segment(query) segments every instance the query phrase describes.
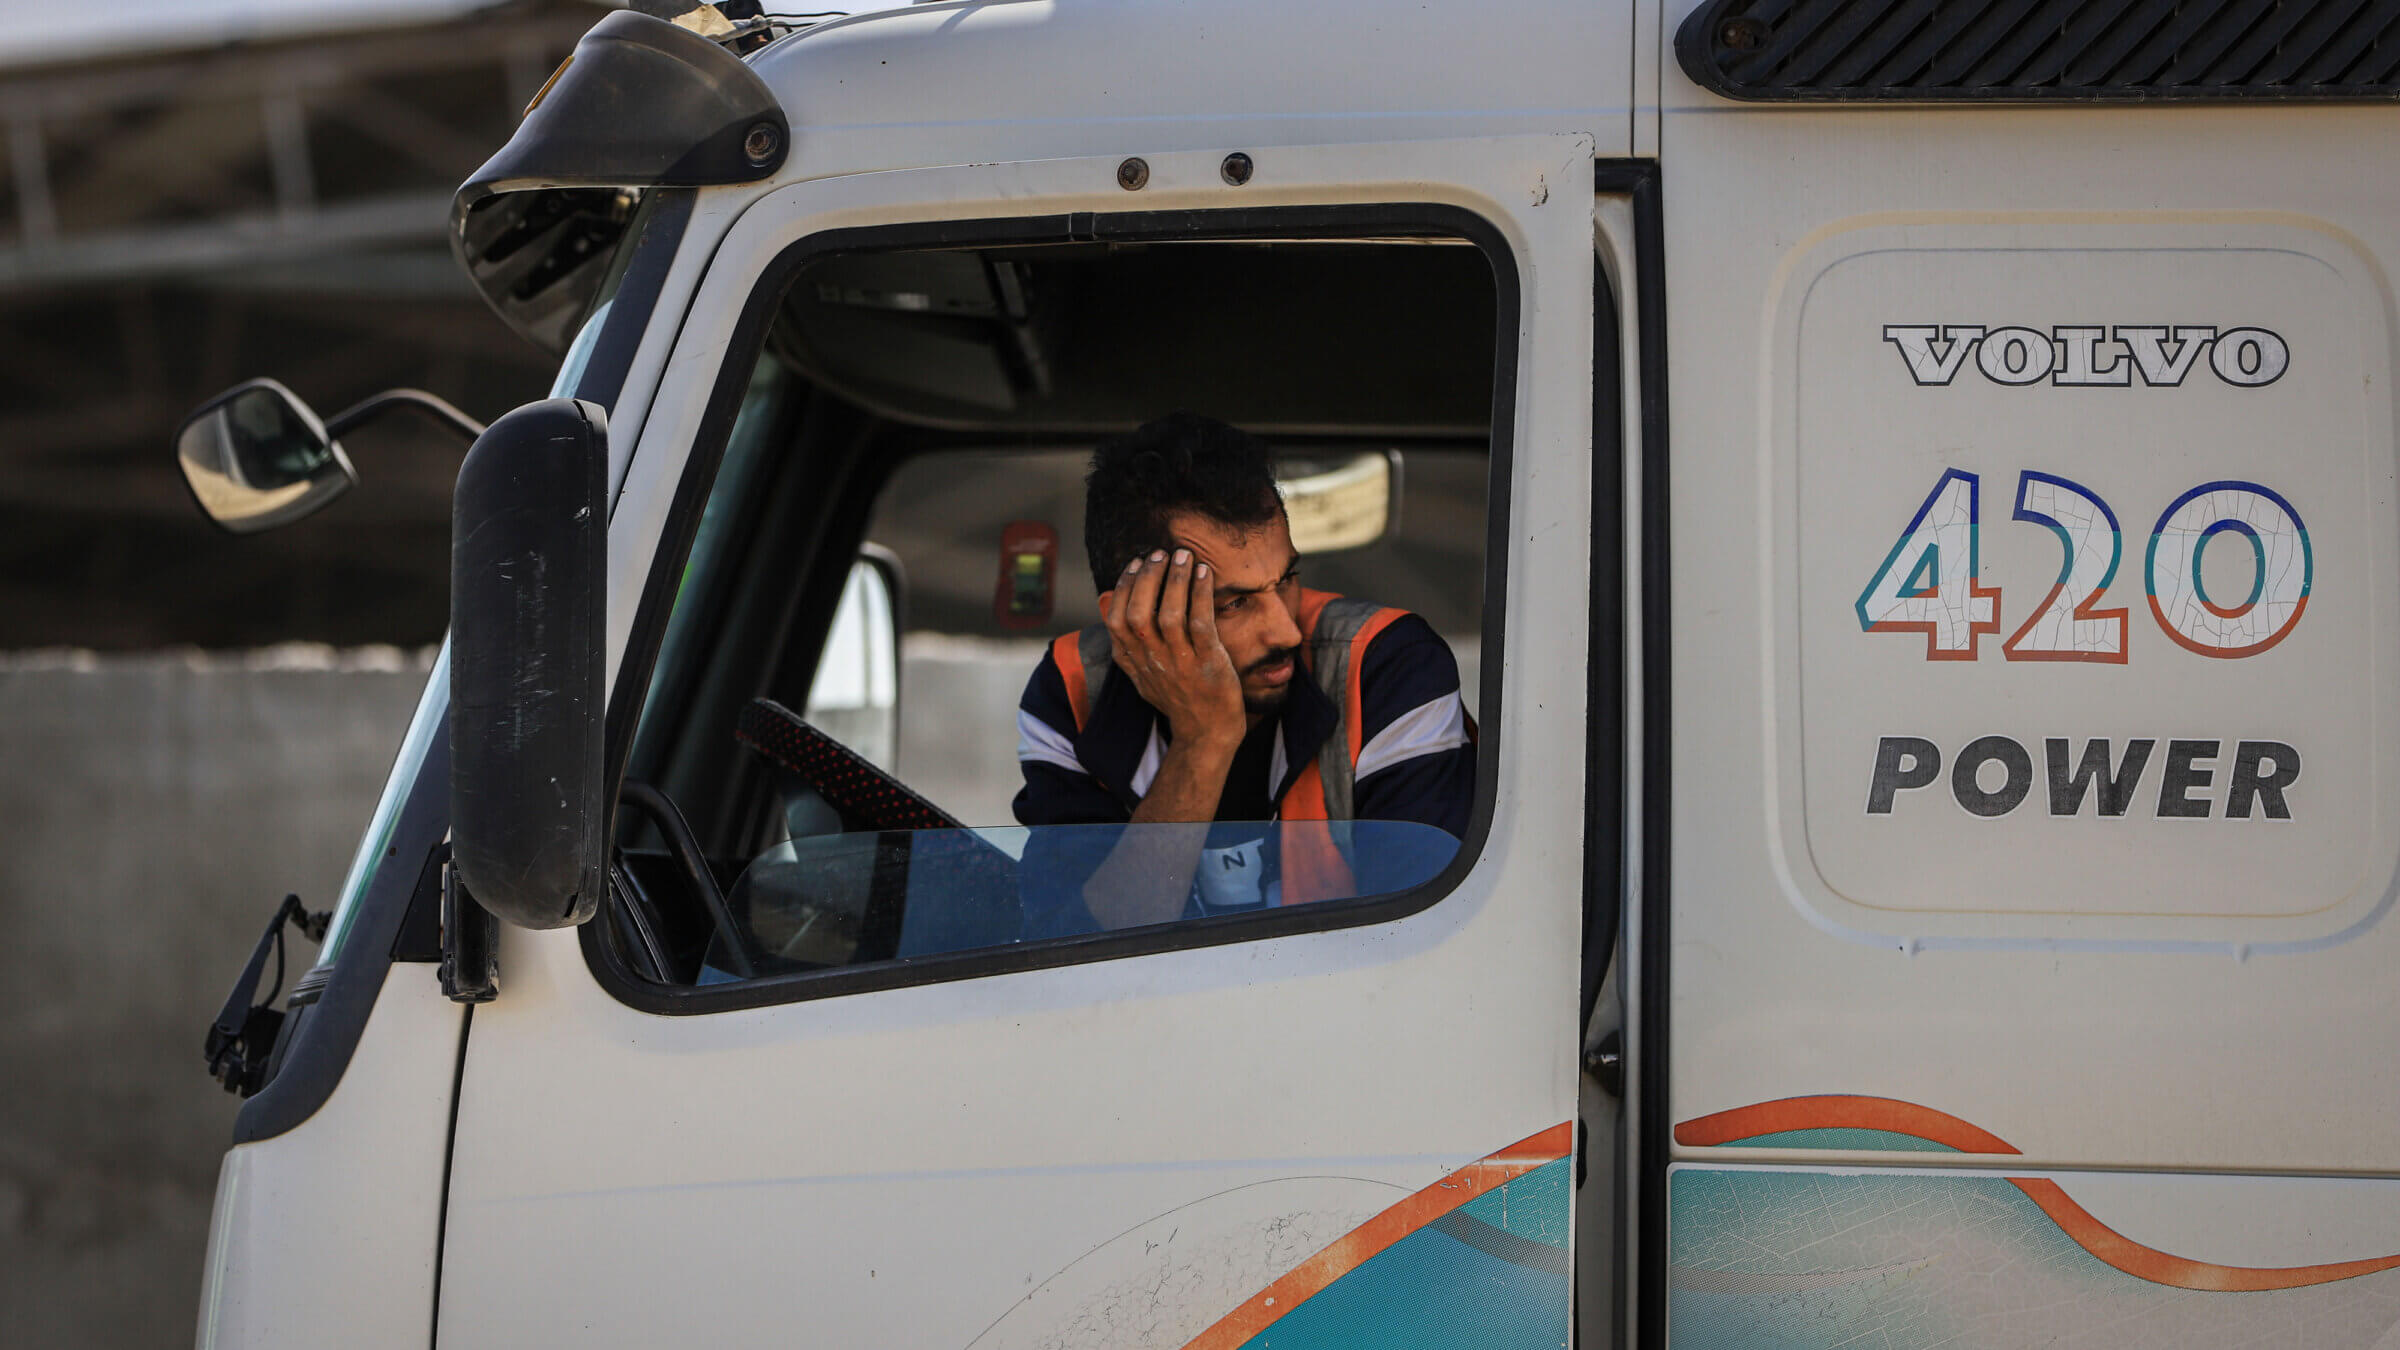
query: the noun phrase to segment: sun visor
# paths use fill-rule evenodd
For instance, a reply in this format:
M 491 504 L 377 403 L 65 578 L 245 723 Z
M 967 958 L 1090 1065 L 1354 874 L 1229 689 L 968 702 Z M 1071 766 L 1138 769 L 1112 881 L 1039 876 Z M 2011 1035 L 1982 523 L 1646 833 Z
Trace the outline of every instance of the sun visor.
M 511 327 L 547 351 L 563 352 L 578 329 L 646 188 L 727 185 L 764 179 L 782 165 L 790 140 L 787 118 L 764 81 L 733 52 L 672 22 L 621 10 L 596 23 L 529 106 L 512 139 L 457 191 L 451 216 L 453 248 L 476 288 Z

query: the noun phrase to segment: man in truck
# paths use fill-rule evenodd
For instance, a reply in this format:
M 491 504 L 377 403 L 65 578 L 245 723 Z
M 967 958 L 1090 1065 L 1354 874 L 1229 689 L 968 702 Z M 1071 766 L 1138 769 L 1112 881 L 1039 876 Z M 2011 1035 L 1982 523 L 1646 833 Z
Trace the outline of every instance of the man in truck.
M 1090 856 L 1059 874 L 1083 878 L 1080 885 L 1027 888 L 1027 937 L 1131 927 L 1211 914 L 1376 893 L 1375 860 L 1354 857 L 1335 821 L 1401 821 L 1437 828 L 1453 842 L 1464 833 L 1474 789 L 1475 753 L 1453 653 L 1422 618 L 1402 610 L 1303 588 L 1269 448 L 1260 438 L 1223 423 L 1178 412 L 1096 450 L 1087 480 L 1085 541 L 1105 623 L 1055 640 L 1026 687 L 1018 717 L 1023 785 L 1013 809 L 1025 826 L 1135 824 L 1143 830 L 1082 832 Z

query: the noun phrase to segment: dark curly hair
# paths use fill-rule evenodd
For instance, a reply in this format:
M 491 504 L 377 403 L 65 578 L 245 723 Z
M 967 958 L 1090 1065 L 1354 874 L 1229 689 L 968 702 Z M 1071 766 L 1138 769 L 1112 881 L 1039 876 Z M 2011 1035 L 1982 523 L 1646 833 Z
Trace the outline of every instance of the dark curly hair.
M 1255 529 L 1277 519 L 1284 510 L 1274 476 L 1272 452 L 1263 440 L 1228 424 L 1179 411 L 1146 424 L 1124 438 L 1104 444 L 1094 452 L 1086 482 L 1085 542 L 1096 590 L 1109 591 L 1133 558 L 1172 545 L 1167 523 L 1173 514 L 1190 511 L 1239 530 Z

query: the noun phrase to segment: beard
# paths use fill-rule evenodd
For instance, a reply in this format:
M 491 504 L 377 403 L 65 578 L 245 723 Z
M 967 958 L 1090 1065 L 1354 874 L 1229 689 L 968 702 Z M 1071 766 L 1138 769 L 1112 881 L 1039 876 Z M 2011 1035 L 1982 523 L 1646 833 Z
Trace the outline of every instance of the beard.
M 1288 697 L 1293 680 L 1300 678 L 1300 664 L 1296 646 L 1270 652 L 1243 671 L 1243 692 L 1246 711 L 1256 714 L 1272 713 L 1283 706 Z M 1252 688 L 1251 679 L 1265 670 L 1287 662 L 1291 663 L 1292 677 L 1280 685 L 1258 690 Z

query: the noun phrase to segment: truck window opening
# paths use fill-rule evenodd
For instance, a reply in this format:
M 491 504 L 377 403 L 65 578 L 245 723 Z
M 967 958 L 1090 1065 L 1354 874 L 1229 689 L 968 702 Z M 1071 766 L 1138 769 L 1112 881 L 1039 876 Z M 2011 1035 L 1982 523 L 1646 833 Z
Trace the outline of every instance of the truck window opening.
M 755 361 L 684 571 L 627 767 L 635 790 L 663 795 L 689 827 L 689 849 L 648 809 L 620 812 L 611 936 L 628 967 L 666 986 L 714 984 L 1081 936 L 1109 927 L 1082 888 L 1112 849 L 1198 852 L 1183 921 L 1216 925 L 1301 904 L 1403 892 L 1441 875 L 1458 850 L 1454 833 L 1418 822 L 1337 819 L 1302 842 L 1292 821 L 1019 823 L 1021 694 L 1055 639 L 1101 621 L 1084 539 L 1084 478 L 1095 447 L 1166 413 L 1189 409 L 1265 439 L 1302 554 L 1301 585 L 1413 614 L 1455 658 L 1454 699 L 1469 719 L 1479 710 L 1497 301 L 1491 261 L 1467 239 L 1415 238 L 1093 242 L 831 254 L 792 277 Z M 1424 744 L 1471 757 L 1474 745 L 1455 733 Z M 1309 873 L 1319 834 L 1333 871 Z

